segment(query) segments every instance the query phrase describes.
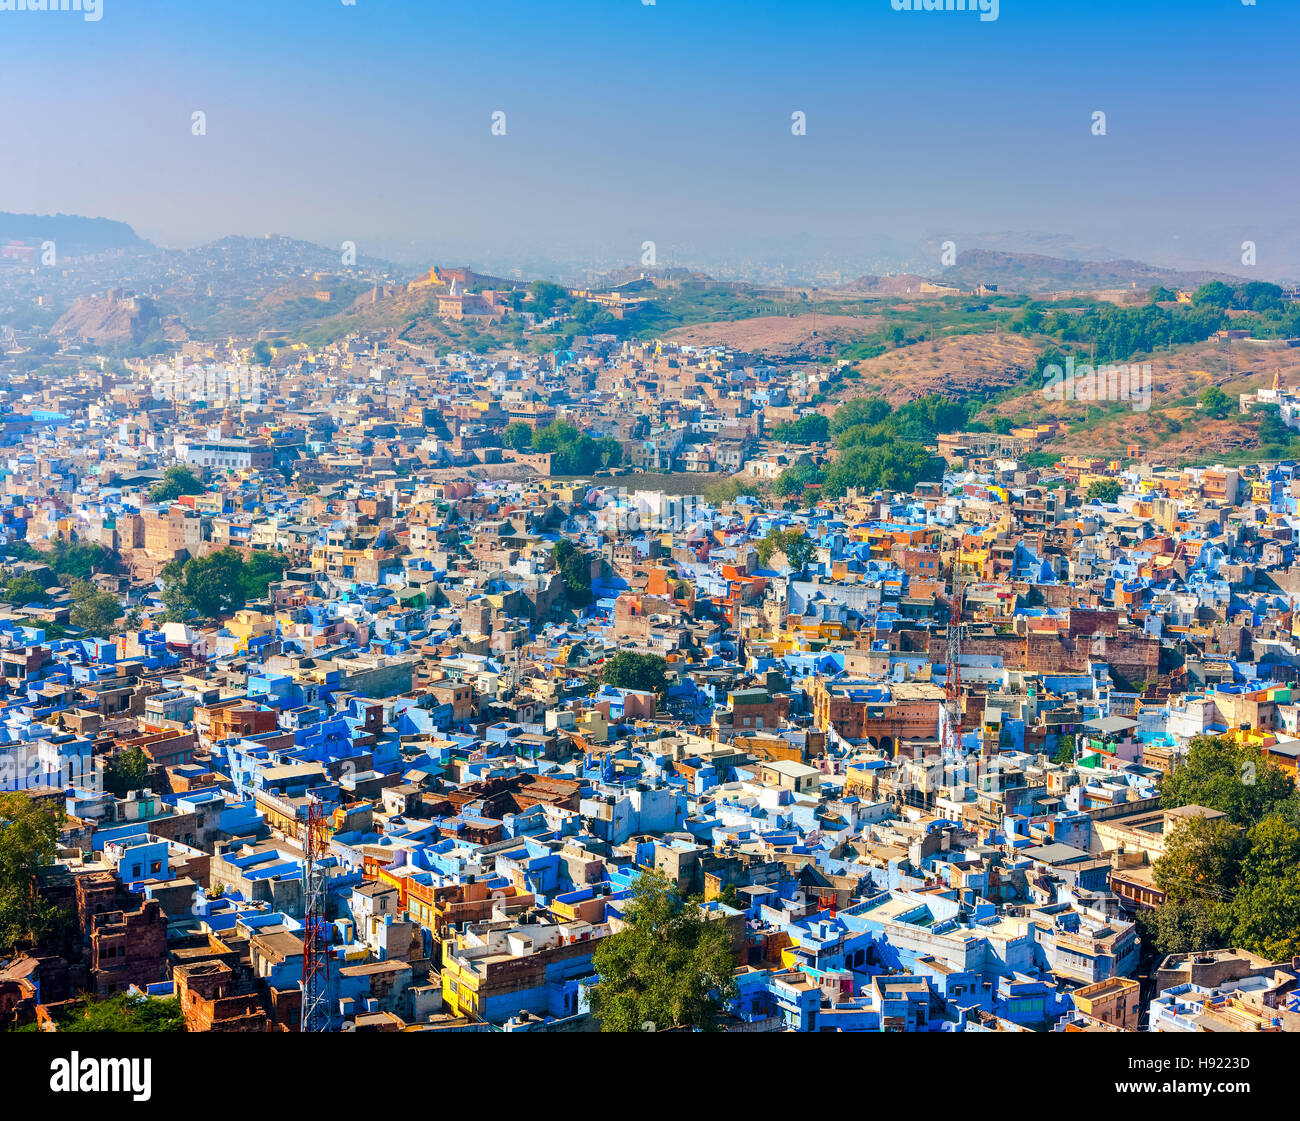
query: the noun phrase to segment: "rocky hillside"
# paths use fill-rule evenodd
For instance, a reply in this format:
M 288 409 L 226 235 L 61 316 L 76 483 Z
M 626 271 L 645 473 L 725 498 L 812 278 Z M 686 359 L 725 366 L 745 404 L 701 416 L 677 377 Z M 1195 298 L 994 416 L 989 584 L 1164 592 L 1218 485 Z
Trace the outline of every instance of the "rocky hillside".
M 76 300 L 72 306 L 54 325 L 50 332 L 56 337 L 81 340 L 100 344 L 139 343 L 152 332 L 162 328 L 162 317 L 156 305 L 151 299 L 132 295 L 116 290 L 103 297 L 86 297 Z
M 1241 278 L 1214 272 L 1189 272 L 1162 268 L 1131 260 L 1096 261 L 1076 260 L 1031 254 L 976 249 L 960 253 L 954 266 L 934 279 L 970 290 L 981 284 L 994 284 L 1007 293 L 1044 293 L 1058 291 L 1091 291 L 1135 287 L 1142 292 L 1159 285 L 1171 288 L 1194 288 L 1213 280 L 1236 284 Z

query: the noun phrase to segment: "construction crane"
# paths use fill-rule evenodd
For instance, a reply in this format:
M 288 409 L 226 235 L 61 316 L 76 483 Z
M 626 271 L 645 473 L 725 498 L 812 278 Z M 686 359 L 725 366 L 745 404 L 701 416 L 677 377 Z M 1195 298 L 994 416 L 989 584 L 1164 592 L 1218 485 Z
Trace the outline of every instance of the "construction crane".
M 318 796 L 313 795 L 309 798 L 304 840 L 304 867 L 305 911 L 303 937 L 302 996 L 300 1027 L 301 1032 L 324 1032 L 329 1030 L 329 973 L 328 928 L 326 913 L 327 878 L 323 859 L 328 851 L 323 806 Z

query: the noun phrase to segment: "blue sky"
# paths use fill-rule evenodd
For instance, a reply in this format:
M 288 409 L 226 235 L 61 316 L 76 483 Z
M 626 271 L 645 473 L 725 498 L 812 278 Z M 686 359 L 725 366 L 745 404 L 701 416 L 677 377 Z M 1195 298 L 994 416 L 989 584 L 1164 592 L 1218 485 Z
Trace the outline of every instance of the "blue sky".
M 103 19 L 86 23 L 78 13 L 0 12 L 0 130 L 8 157 L 0 171 L 0 209 L 120 217 L 160 244 L 189 245 L 229 233 L 280 233 L 411 257 L 636 258 L 645 239 L 683 260 L 890 250 L 923 261 L 944 236 L 965 244 L 1005 232 L 1060 235 L 1062 244 L 1173 263 L 1236 268 L 1242 239 L 1257 240 L 1262 271 L 1300 276 L 1293 211 L 1298 126 L 1287 88 L 1300 17 L 1296 0 L 1141 0 L 1002 0 L 995 23 L 970 13 L 894 12 L 888 0 L 660 0 L 651 6 L 636 0 L 358 0 L 351 7 L 335 0 L 103 0 Z M 807 113 L 807 135 L 791 136 L 792 111 Z M 1091 135 L 1093 111 L 1107 112 L 1107 136 Z M 193 111 L 207 113 L 207 135 L 191 135 Z M 506 136 L 491 136 L 491 113 L 506 113 Z

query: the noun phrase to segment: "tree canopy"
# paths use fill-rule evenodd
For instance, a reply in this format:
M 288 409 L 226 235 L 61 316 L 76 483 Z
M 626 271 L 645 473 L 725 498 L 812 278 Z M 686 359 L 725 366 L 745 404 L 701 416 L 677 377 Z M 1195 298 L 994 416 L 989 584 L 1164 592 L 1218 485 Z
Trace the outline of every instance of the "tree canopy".
M 1223 813 L 1224 817 L 1194 816 L 1177 826 L 1153 870 L 1155 882 L 1167 899 L 1144 922 L 1159 953 L 1172 953 L 1234 945 L 1279 961 L 1300 953 L 1300 797 L 1292 780 L 1253 745 L 1239 745 L 1227 737 L 1199 736 L 1192 739 L 1188 753 L 1162 785 L 1162 805 L 1171 808 L 1196 804 Z
M 1057 764 L 1066 765 L 1073 763 L 1076 756 L 1076 737 L 1072 734 L 1065 734 L 1060 737 L 1059 744 L 1052 761 Z
M 1122 485 L 1117 479 L 1096 479 L 1090 484 L 1086 493 L 1086 497 L 1089 502 L 1096 500 L 1107 504 L 1116 502 L 1122 491 Z
M 560 418 L 545 427 L 531 432 L 531 446 L 534 451 L 551 454 L 551 472 L 556 475 L 587 474 L 597 469 L 618 466 L 622 459 L 622 444 L 613 437 L 594 438 Z
M 105 764 L 104 777 L 105 787 L 116 797 L 125 797 L 130 791 L 144 788 L 147 782 L 150 759 L 139 746 L 133 745 L 112 755 Z
M 72 586 L 73 605 L 70 615 L 70 624 L 85 629 L 89 634 L 99 637 L 106 637 L 113 633 L 114 625 L 122 613 L 121 601 L 112 593 L 101 590 L 89 580 L 78 580 Z
M 671 883 L 657 872 L 646 872 L 633 883 L 633 895 L 625 913 L 626 926 L 617 933 L 602 940 L 595 951 L 593 963 L 600 978 L 592 993 L 592 1008 L 604 1032 L 640 1032 L 648 1022 L 657 1028 L 684 1027 L 717 1030 L 724 1005 L 736 992 L 730 934 L 725 924 L 707 917 L 698 906 L 685 900 Z
M 0 570 L 0 574 L 4 579 L 3 587 L 0 591 L 0 599 L 11 605 L 22 606 L 29 604 L 44 604 L 49 598 L 43 585 L 33 577 L 28 575 L 15 574 L 6 570 Z
M 159 998 L 138 994 L 121 992 L 99 999 L 84 997 L 61 1004 L 54 1018 L 60 1033 L 111 1033 L 182 1032 L 186 1030 L 184 1017 L 178 997 Z M 28 1025 L 19 1031 L 41 1031 L 38 1025 Z
M 192 616 L 212 618 L 230 614 L 243 608 L 248 601 L 266 597 L 271 582 L 281 577 L 288 562 L 282 555 L 265 550 L 255 550 L 246 562 L 237 550 L 226 548 L 203 557 L 171 562 L 162 570 L 163 586 L 162 598 L 170 621 L 181 621 Z
M 1140 353 L 1149 353 L 1160 347 L 1204 341 L 1226 325 L 1226 312 L 1212 304 L 1203 302 L 1191 307 L 1166 308 L 1154 303 L 1133 307 L 1099 305 L 1077 312 L 1061 309 L 1049 311 L 1033 305 L 1009 325 L 1012 331 L 1051 336 L 1071 350 L 1086 345 L 1090 360 L 1093 364 L 1127 362 Z M 1065 356 L 1059 348 L 1051 347 L 1036 360 L 1035 371 L 1040 377 L 1047 365 L 1065 365 Z
M 504 446 L 517 451 L 526 451 L 532 447 L 533 427 L 524 421 L 512 421 L 506 425 L 502 432 L 501 438 Z
M 24 541 L 12 543 L 5 551 L 14 559 L 48 564 L 57 577 L 84 581 L 96 572 L 109 570 L 118 558 L 113 551 L 91 542 L 74 542 L 60 537 L 55 539 L 48 550 L 41 550 Z
M 1200 393 L 1198 399 L 1203 410 L 1210 416 L 1217 419 L 1221 419 L 1227 416 L 1235 407 L 1232 398 L 1224 391 L 1219 386 L 1206 386 Z
M 1235 743 L 1230 737 L 1204 735 L 1191 738 L 1187 753 L 1161 785 L 1161 805 L 1167 809 L 1193 804 L 1220 810 L 1235 824 L 1249 826 L 1274 811 L 1295 819 L 1300 808 L 1300 797 L 1294 782 L 1255 745 Z
M 932 442 L 939 434 L 961 430 L 979 406 L 977 402 L 960 401 L 934 394 L 926 394 L 894 409 L 886 399 L 879 397 L 862 397 L 852 399 L 839 406 L 830 422 L 830 432 L 835 434 L 840 447 L 883 444 L 898 439 L 916 442 Z
M 773 556 L 778 553 L 783 553 L 794 571 L 799 573 L 815 557 L 816 544 L 803 530 L 796 528 L 783 529 L 773 528 L 756 543 L 759 561 L 762 566 L 767 567 Z
M 822 493 L 831 498 L 842 497 L 851 489 L 870 491 L 877 489 L 908 491 L 919 481 L 941 479 L 945 464 L 943 460 L 932 455 L 922 445 L 900 441 L 873 446 L 855 446 L 841 452 L 825 471 L 822 484 Z
M 807 487 L 820 485 L 825 477 L 822 469 L 811 463 L 799 463 L 782 471 L 773 484 L 773 492 L 780 497 L 796 497 L 802 495 Z
M 662 698 L 667 694 L 668 664 L 662 656 L 651 654 L 643 654 L 630 651 L 620 651 L 603 664 L 600 679 L 605 683 L 619 688 L 655 692 Z
M 170 502 L 184 495 L 196 495 L 204 493 L 206 487 L 188 466 L 174 465 L 165 469 L 163 479 L 152 488 L 149 493 L 150 500 L 156 503 Z
M 67 913 L 54 906 L 35 891 L 36 872 L 53 863 L 57 855 L 59 830 L 63 817 L 62 811 L 42 801 L 33 800 L 23 793 L 2 793 L 0 797 L 0 956 L 8 955 L 21 944 L 40 944 L 61 931 L 68 919 Z
M 590 582 L 591 557 L 576 547 L 567 539 L 562 538 L 555 546 L 554 557 L 557 568 L 564 578 L 567 603 L 572 607 L 581 607 L 590 604 L 593 598 Z
M 734 476 L 709 482 L 702 490 L 701 495 L 711 505 L 721 505 L 733 501 L 742 496 L 756 497 L 759 493 L 759 487 L 753 481 Z
M 813 413 L 794 420 L 774 426 L 769 434 L 772 439 L 788 443 L 803 444 L 825 442 L 830 436 L 830 418 L 818 413 Z

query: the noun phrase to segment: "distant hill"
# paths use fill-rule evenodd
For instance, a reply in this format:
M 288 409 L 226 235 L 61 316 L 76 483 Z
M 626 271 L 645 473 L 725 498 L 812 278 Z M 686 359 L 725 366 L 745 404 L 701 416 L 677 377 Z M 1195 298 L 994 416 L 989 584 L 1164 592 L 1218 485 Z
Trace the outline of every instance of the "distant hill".
M 138 236 L 127 223 L 109 219 L 60 214 L 42 215 L 0 212 L 0 243 L 19 242 L 26 244 L 54 241 L 60 256 L 78 256 L 122 249 L 150 249 L 151 244 Z
M 163 255 L 171 264 L 199 272 L 207 270 L 252 270 L 262 272 L 313 270 L 329 273 L 340 273 L 344 267 L 340 250 L 280 235 L 267 235 L 263 237 L 232 235 L 192 249 L 166 250 Z M 410 272 L 380 258 L 358 255 L 355 268 L 367 275 L 376 272 L 403 274 Z
M 156 304 L 150 299 L 115 291 L 104 297 L 87 297 L 79 299 L 53 326 L 50 333 L 56 337 L 75 339 L 101 344 L 139 343 L 148 335 L 161 326 L 162 318 Z
M 1234 284 L 1242 283 L 1242 278 L 1208 271 L 1183 271 L 1161 268 L 1134 260 L 1093 261 L 1069 259 L 1042 255 L 975 249 L 959 253 L 956 265 L 941 272 L 934 279 L 971 289 L 982 283 L 992 284 L 1009 293 L 1042 293 L 1060 291 L 1087 291 L 1136 287 L 1141 291 L 1160 284 L 1172 288 L 1195 288 L 1214 279 Z

